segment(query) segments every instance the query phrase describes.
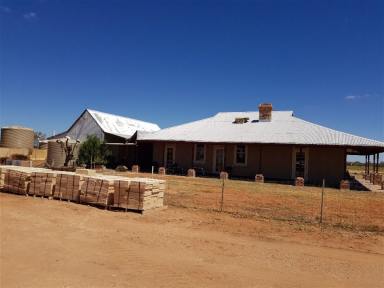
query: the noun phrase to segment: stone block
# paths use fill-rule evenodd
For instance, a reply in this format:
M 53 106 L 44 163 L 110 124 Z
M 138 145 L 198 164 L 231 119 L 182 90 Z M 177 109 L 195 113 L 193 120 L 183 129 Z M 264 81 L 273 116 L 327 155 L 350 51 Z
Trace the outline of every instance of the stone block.
M 132 172 L 135 173 L 139 173 L 140 169 L 139 165 L 133 165 L 132 168 Z
M 348 180 L 341 180 L 340 183 L 340 190 L 350 190 L 350 181 Z
M 299 187 L 305 186 L 304 179 L 303 177 L 296 177 L 295 182 L 295 186 L 301 186 Z
M 263 174 L 256 174 L 255 178 L 255 182 L 260 183 L 264 183 L 264 178 Z
M 158 175 L 166 175 L 166 168 L 164 167 L 159 167 L 158 173 L 160 174 Z
M 223 171 L 221 172 L 220 173 L 220 179 L 222 179 L 227 180 L 229 176 L 227 172 Z
M 195 169 L 188 169 L 187 174 L 188 177 L 196 177 L 196 173 Z

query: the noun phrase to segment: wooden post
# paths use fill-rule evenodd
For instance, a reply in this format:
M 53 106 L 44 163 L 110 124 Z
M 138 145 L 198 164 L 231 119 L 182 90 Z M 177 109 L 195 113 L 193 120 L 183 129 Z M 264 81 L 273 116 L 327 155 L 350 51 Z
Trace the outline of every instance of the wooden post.
M 222 181 L 222 186 L 221 195 L 221 199 L 220 212 L 224 211 L 223 210 L 224 194 L 225 183 L 224 185 L 225 181 L 225 178 L 223 178 Z
M 377 172 L 375 173 L 379 173 L 379 166 L 380 164 L 379 159 L 380 155 L 381 154 L 377 153 Z
M 379 165 L 379 153 L 377 153 L 376 160 L 376 173 L 380 172 L 378 171 Z
M 322 186 L 321 200 L 320 219 L 320 224 L 322 224 L 323 220 L 323 209 L 324 195 L 325 179 L 323 179 Z
M 367 170 L 368 174 L 367 172 L 368 176 L 370 173 L 370 155 L 368 155 L 368 161 L 367 168 L 368 172 Z
M 226 158 L 227 146 L 228 145 L 224 144 L 224 149 L 223 147 L 224 153 L 223 165 L 222 169 L 225 170 L 226 168 Z
M 344 149 L 344 177 L 348 176 L 347 175 L 347 149 Z
M 367 171 L 367 155 L 365 155 L 365 177 L 366 179 Z

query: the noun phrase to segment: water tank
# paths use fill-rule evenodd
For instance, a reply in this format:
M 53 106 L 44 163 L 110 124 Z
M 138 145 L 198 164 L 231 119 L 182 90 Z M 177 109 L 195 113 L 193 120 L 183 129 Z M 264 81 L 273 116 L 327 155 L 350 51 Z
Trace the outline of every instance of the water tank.
M 55 168 L 64 166 L 64 164 L 66 156 L 63 146 L 67 139 L 63 138 L 64 139 L 56 139 L 50 140 L 48 141 L 47 162 L 48 165 Z M 77 159 L 78 152 L 78 148 L 79 146 L 77 145 L 74 152 L 74 157 L 70 164 L 68 165 L 72 166 L 73 162 Z M 72 147 L 76 147 L 75 146 L 76 141 L 70 140 L 69 143 Z M 63 143 L 58 143 L 58 140 L 62 142 L 65 142 Z
M 10 126 L 12 127 L 5 127 L 1 128 L 1 140 L 0 145 L 1 147 L 14 148 L 25 148 L 32 149 L 34 145 L 34 133 L 33 129 L 22 127 L 14 126 Z

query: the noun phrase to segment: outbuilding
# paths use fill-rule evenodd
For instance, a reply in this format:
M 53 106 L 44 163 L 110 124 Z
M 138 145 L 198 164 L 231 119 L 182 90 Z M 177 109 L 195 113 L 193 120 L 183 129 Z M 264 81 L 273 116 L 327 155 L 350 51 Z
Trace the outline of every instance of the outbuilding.
M 146 153 L 140 153 L 135 144 L 137 131 L 147 132 L 154 132 L 160 130 L 160 127 L 156 124 L 122 116 L 111 114 L 90 109 L 83 110 L 83 112 L 66 131 L 57 135 L 51 137 L 48 139 L 55 139 L 68 136 L 72 139 L 82 142 L 90 135 L 95 135 L 107 145 L 108 145 L 112 153 L 112 166 L 121 165 L 125 165 L 129 167 L 138 162 L 143 162 L 150 166 L 152 159 L 148 159 Z M 139 155 L 143 156 L 139 159 Z

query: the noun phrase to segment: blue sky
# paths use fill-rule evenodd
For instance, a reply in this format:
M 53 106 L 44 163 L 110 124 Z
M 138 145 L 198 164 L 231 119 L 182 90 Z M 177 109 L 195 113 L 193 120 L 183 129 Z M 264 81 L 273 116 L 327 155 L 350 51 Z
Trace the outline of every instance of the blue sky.
M 221 111 L 243 111 L 256 110 L 260 102 L 272 102 L 275 110 L 293 110 L 298 117 L 336 129 L 384 141 L 384 1 L 292 1 L 288 0 L 242 1 L 77 1 L 42 0 L 38 1 L 0 0 L 0 125 L 20 124 L 48 133 L 64 131 L 86 107 L 158 123 L 162 128 L 206 117 Z

